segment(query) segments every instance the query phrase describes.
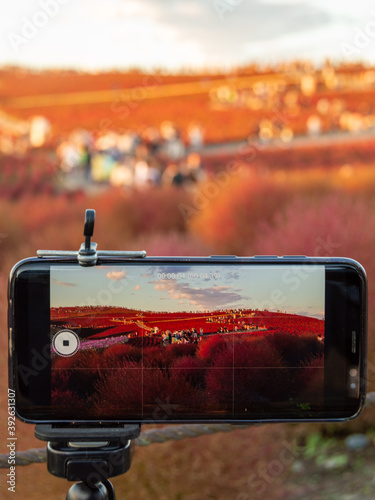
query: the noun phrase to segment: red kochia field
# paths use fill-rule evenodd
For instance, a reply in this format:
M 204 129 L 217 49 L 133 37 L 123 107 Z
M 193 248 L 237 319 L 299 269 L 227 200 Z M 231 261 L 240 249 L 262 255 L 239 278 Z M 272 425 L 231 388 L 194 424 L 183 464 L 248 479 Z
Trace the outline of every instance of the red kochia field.
M 81 338 L 81 349 L 73 356 L 66 358 L 53 354 L 52 400 L 54 404 L 63 409 L 74 408 L 83 413 L 89 408 L 92 416 L 99 415 L 114 419 L 120 410 L 128 419 L 151 418 L 157 401 L 167 401 L 174 406 L 175 418 L 190 418 L 194 415 L 214 414 L 219 418 L 229 418 L 235 413 L 245 416 L 247 411 L 269 405 L 276 406 L 287 399 L 297 407 L 303 404 L 307 396 L 318 406 L 323 400 L 323 382 L 324 320 L 278 312 L 243 310 L 224 310 L 208 312 L 159 313 L 107 307 L 82 307 L 78 308 L 54 308 L 51 313 L 52 333 L 62 327 L 72 328 Z
M 77 330 L 81 338 L 96 339 L 105 338 L 122 335 L 130 335 L 140 337 L 151 335 L 161 340 L 161 335 L 167 331 L 175 332 L 180 331 L 190 332 L 194 329 L 203 334 L 238 332 L 244 332 L 251 331 L 258 334 L 275 331 L 284 333 L 299 334 L 313 333 L 324 338 L 324 321 L 315 318 L 278 312 L 229 309 L 221 311 L 205 312 L 154 312 L 102 306 L 85 306 L 79 307 L 51 308 L 51 323 L 53 327 L 64 327 Z

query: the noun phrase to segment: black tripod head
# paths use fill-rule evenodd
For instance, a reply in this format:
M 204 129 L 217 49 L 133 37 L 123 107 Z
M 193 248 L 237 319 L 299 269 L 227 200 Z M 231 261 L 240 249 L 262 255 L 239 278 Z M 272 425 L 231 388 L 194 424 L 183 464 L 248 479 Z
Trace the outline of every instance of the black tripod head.
M 35 434 L 37 438 L 48 442 L 47 449 L 47 467 L 49 472 L 55 476 L 65 478 L 71 481 L 81 481 L 71 487 L 67 496 L 67 500 L 115 500 L 115 493 L 109 478 L 117 476 L 127 472 L 130 468 L 134 450 L 134 440 L 140 433 L 141 426 L 137 424 L 131 425 L 115 425 L 98 427 L 67 425 L 63 426 L 49 425 L 36 425 Z

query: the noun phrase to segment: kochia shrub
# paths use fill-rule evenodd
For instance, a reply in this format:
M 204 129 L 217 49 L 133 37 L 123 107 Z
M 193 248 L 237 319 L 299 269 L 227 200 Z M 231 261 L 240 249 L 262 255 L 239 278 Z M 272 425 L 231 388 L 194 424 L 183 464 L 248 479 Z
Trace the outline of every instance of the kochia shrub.
M 197 357 L 188 356 L 184 356 L 176 359 L 173 363 L 170 370 L 171 377 L 173 377 L 183 382 L 185 381 L 189 383 L 190 386 L 203 388 L 205 382 L 206 366 L 203 360 Z
M 299 366 L 309 358 L 320 355 L 324 352 L 324 342 L 319 340 L 315 334 L 304 334 L 300 335 L 281 332 L 273 332 L 272 334 L 267 336 L 267 340 L 271 346 L 273 346 L 278 352 L 287 366 Z
M 227 343 L 223 335 L 216 334 L 218 335 L 213 335 L 208 338 L 201 341 L 198 348 L 197 355 L 208 363 L 212 363 L 216 359 L 218 354 L 222 352 L 227 350 Z
M 124 344 L 116 344 L 109 347 L 103 352 L 102 361 L 103 365 L 107 367 L 118 366 L 119 362 L 124 359 L 135 362 L 140 362 L 142 358 L 142 349 L 138 347 L 130 345 Z
M 159 368 L 140 368 L 134 364 L 130 364 L 119 373 L 113 372 L 101 375 L 99 381 L 95 384 L 94 405 L 94 412 L 108 416 L 116 414 L 122 407 L 126 416 L 131 412 L 140 416 L 144 410 L 143 414 L 155 420 L 164 420 L 173 418 L 173 412 L 177 412 L 184 407 L 192 407 L 203 404 L 204 398 L 192 385 L 178 377 L 170 376 L 167 370 L 163 370 Z
M 260 402 L 276 398 L 283 398 L 286 392 L 285 383 L 287 379 L 287 371 L 284 367 L 281 357 L 275 348 L 268 343 L 264 337 L 248 338 L 246 340 L 233 342 L 229 348 L 218 353 L 212 366 L 208 372 L 206 380 L 207 386 L 207 392 L 214 402 L 225 404 L 244 404 L 254 402 Z

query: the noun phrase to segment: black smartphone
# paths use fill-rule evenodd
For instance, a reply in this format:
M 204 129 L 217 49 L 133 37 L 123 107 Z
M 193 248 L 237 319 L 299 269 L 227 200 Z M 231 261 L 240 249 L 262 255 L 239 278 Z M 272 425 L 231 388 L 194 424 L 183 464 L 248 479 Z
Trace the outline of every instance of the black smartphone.
M 202 258 L 101 258 L 94 267 L 81 267 L 75 258 L 32 258 L 18 263 L 12 271 L 9 283 L 9 345 L 10 387 L 15 390 L 17 417 L 32 423 L 77 422 L 233 422 L 344 420 L 355 417 L 363 406 L 365 395 L 367 285 L 365 272 L 361 265 L 351 259 L 339 258 L 213 256 Z

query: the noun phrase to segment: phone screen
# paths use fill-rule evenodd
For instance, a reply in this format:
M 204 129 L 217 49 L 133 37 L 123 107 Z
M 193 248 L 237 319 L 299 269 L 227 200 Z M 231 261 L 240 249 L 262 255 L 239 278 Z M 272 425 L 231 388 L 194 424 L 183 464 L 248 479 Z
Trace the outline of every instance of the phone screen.
M 51 406 L 59 418 L 145 421 L 186 420 L 246 420 L 256 415 L 260 418 L 307 416 L 323 411 L 325 406 L 325 300 L 326 284 L 325 265 L 306 266 L 302 269 L 297 266 L 216 264 L 162 264 L 132 263 L 125 265 L 111 265 L 83 268 L 76 265 L 51 266 L 50 275 Z

